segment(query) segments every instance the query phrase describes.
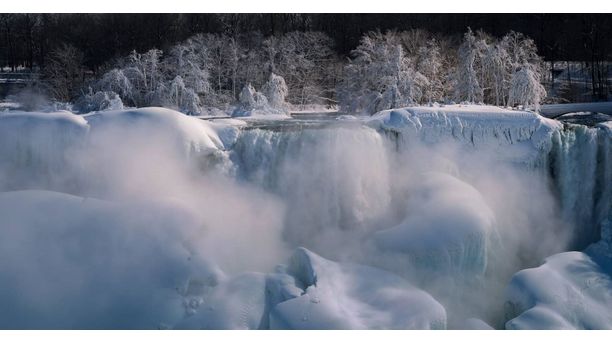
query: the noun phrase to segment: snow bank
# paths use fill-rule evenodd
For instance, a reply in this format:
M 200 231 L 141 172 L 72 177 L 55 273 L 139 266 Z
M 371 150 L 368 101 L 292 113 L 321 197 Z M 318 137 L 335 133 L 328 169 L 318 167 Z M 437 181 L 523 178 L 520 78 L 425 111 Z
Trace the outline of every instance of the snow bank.
M 346 263 L 336 263 L 325 259 L 303 248 L 295 250 L 288 267 L 288 272 L 296 278 L 299 287 L 304 290 L 303 294 L 280 303 L 273 307 L 270 313 L 270 324 L 272 329 L 443 329 L 446 325 L 446 317 L 444 308 L 426 293 L 412 286 L 404 280 L 390 273 L 370 267 Z
M 207 123 L 215 132 L 221 141 L 225 149 L 231 149 L 238 138 L 240 134 L 241 129 L 247 126 L 247 122 L 240 120 L 231 118 L 233 119 L 221 119 L 209 120 Z
M 512 279 L 507 290 L 506 318 L 510 319 L 506 324 L 506 329 L 612 329 L 612 219 L 608 219 L 602 225 L 602 240 L 588 247 L 584 252 L 565 252 L 550 257 L 539 267 L 518 272 Z
M 179 291 L 193 278 L 204 279 L 214 270 L 192 250 L 186 233 L 199 231 L 202 225 L 198 218 L 171 203 L 114 203 L 45 191 L 16 191 L 0 193 L 0 217 L 3 223 L 0 229 L 0 282 L 2 289 L 0 296 L 0 327 L 10 329 L 154 329 L 176 323 L 184 314 L 183 297 Z

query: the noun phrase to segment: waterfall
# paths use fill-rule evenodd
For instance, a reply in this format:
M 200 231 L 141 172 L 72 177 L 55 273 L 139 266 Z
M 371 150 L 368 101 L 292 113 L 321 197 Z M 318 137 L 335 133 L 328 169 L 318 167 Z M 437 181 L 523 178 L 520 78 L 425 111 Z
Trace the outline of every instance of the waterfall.
M 372 222 L 385 217 L 389 211 L 391 199 L 390 194 L 389 158 L 383 137 L 376 131 L 366 126 L 350 127 L 340 126 L 331 128 L 291 130 L 256 129 L 246 130 L 241 133 L 232 149 L 231 158 L 236 166 L 236 177 L 264 188 L 280 196 L 287 204 L 286 229 L 286 239 L 293 244 L 311 247 L 314 243 L 321 247 L 321 242 L 339 232 L 365 232 Z

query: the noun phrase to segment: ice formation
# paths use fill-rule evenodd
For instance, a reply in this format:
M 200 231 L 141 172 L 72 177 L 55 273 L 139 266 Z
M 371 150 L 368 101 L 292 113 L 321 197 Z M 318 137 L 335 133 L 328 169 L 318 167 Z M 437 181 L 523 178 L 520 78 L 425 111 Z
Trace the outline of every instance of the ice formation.
M 334 328 L 341 329 L 491 328 L 611 328 L 610 215 L 612 192 L 612 121 L 590 127 L 547 119 L 531 112 L 476 105 L 434 105 L 382 111 L 372 117 L 341 117 L 337 120 L 309 121 L 270 116 L 204 120 L 161 108 L 103 111 L 81 116 L 68 113 L 0 113 L 0 280 L 3 286 L 0 328 L 142 328 L 225 329 Z M 502 294 L 513 273 L 504 309 Z M 535 266 L 552 254 L 541 267 L 515 272 L 520 268 Z M 271 267 L 288 259 L 287 266 Z

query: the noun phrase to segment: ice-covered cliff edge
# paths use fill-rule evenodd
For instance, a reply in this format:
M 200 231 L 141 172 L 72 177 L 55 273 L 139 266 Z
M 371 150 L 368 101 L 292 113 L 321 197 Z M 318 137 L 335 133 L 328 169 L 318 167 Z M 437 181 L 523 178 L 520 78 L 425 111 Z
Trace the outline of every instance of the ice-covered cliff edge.
M 447 143 L 458 143 L 465 147 L 487 151 L 498 156 L 499 160 L 510 161 L 525 165 L 541 163 L 541 152 L 550 151 L 552 134 L 563 127 L 562 123 L 545 118 L 533 112 L 512 110 L 491 106 L 465 105 L 448 105 L 446 106 L 416 107 L 388 110 L 375 114 L 368 124 L 376 128 L 398 135 L 398 149 L 408 146 L 416 140 L 430 144 Z

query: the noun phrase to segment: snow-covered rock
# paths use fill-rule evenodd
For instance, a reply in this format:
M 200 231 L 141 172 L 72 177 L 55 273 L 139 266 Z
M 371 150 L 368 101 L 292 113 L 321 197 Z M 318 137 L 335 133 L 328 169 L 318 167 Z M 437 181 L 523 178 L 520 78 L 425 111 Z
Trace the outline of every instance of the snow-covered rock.
M 414 287 L 400 277 L 375 268 L 347 263 L 336 263 L 325 259 L 303 248 L 298 248 L 292 257 L 287 271 L 295 277 L 299 287 L 304 290 L 303 294 L 278 304 L 270 310 L 270 327 L 274 329 L 443 329 L 446 325 L 446 316 L 444 308 L 425 292 Z

